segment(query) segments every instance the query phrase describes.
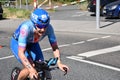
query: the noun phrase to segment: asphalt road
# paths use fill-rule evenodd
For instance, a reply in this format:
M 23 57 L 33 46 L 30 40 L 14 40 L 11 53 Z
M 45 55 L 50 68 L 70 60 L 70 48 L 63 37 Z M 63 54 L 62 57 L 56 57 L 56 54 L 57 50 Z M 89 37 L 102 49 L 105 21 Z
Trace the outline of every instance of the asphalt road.
M 76 32 L 55 32 L 57 37 L 58 42 L 60 49 L 62 62 L 66 64 L 70 67 L 70 70 L 66 76 L 63 76 L 64 73 L 62 71 L 58 70 L 52 71 L 53 76 L 53 80 L 120 80 L 120 56 L 119 52 L 120 52 L 119 48 L 120 48 L 119 43 L 120 45 L 120 38 L 118 35 L 100 34 L 95 34 Z M 13 67 L 17 66 L 21 67 L 21 64 L 17 62 L 17 61 L 12 54 L 12 53 L 10 50 L 9 45 L 10 37 L 12 33 L 15 29 L 15 27 L 6 29 L 6 27 L 2 26 L 0 30 L 0 45 L 3 45 L 4 47 L 0 49 L 0 80 L 10 80 L 10 74 Z M 57 12 L 53 13 L 50 13 L 51 17 L 51 19 L 56 20 L 89 20 L 95 20 L 95 17 L 91 17 L 89 12 L 83 11 L 79 11 L 79 5 L 78 8 L 74 7 L 68 6 L 69 7 L 59 8 Z M 52 52 L 52 51 L 48 42 L 47 37 L 42 41 L 40 42 L 45 58 L 46 59 L 50 59 L 48 58 L 53 57 Z M 14 26 L 15 22 L 14 24 L 9 24 L 9 26 Z M 78 14 L 79 13 L 82 15 L 72 16 Z M 102 16 L 102 20 L 106 20 L 103 18 Z
M 53 74 L 53 80 L 110 80 L 119 80 L 119 70 L 115 69 L 114 71 L 114 68 L 119 68 L 120 66 L 119 62 L 120 58 L 119 54 L 119 50 L 114 52 L 114 51 L 108 53 L 110 54 L 103 54 L 87 57 L 86 58 L 84 57 L 78 56 L 78 54 L 84 54 L 82 53 L 98 50 L 100 50 L 105 51 L 102 49 L 106 49 L 111 48 L 115 46 L 118 46 L 120 38 L 118 37 L 120 36 L 110 35 L 91 34 L 83 33 L 78 33 L 60 32 L 56 32 L 57 37 L 59 44 L 61 54 L 62 62 L 66 64 L 70 67 L 70 70 L 66 76 L 63 76 L 63 72 L 62 72 L 58 70 L 52 72 Z M 10 73 L 13 67 L 17 66 L 21 67 L 21 66 L 16 60 L 13 56 L 9 48 L 9 39 L 11 38 L 3 38 L 5 39 L 0 39 L 0 44 L 2 41 L 3 43 L 6 46 L 1 49 L 0 50 L 0 64 L 1 62 L 0 69 L 0 76 L 1 80 L 10 80 Z M 46 59 L 48 59 L 51 57 L 53 57 L 51 48 L 50 50 L 49 48 L 50 48 L 47 38 L 45 38 L 45 40 L 40 43 L 41 45 L 42 50 L 44 50 L 44 54 Z M 78 57 L 82 58 L 78 60 L 74 60 Z M 91 64 L 93 63 L 98 63 L 100 65 Z M 75 55 L 75 59 L 71 57 Z M 88 62 L 81 61 L 84 60 L 89 62 L 87 63 Z M 105 67 L 105 66 L 109 66 L 109 67 Z M 88 63 L 90 62 L 92 62 L 92 63 Z M 112 68 L 109 68 L 110 66 Z

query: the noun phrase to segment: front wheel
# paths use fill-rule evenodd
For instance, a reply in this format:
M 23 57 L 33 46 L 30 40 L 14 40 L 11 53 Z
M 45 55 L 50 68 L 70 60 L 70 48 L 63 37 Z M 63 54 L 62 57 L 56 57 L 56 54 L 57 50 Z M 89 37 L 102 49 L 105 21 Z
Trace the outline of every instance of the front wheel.
M 49 70 L 45 70 L 45 77 L 46 79 L 44 80 L 52 80 L 52 76 L 50 71 Z
M 48 80 L 53 80 L 51 79 L 45 79 Z
M 15 67 L 15 69 L 14 67 L 11 73 L 11 80 L 17 80 L 19 74 L 21 70 L 19 67 Z
M 42 74 L 39 74 L 39 78 L 41 79 L 38 80 L 52 80 L 51 72 L 48 70 L 44 70 Z

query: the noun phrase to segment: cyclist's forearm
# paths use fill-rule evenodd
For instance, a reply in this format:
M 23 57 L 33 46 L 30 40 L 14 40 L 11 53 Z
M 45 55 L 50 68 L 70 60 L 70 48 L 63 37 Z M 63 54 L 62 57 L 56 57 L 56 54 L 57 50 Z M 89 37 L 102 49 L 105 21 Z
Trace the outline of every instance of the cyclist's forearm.
M 18 54 L 21 60 L 23 65 L 27 68 L 29 69 L 34 68 L 32 66 L 24 54 L 24 51 L 19 50 L 19 53 Z
M 54 57 L 57 58 L 58 58 L 58 59 L 57 63 L 61 63 L 60 54 L 59 49 L 57 49 L 52 53 L 54 53 Z
M 23 55 L 19 55 L 20 59 L 21 59 L 22 63 L 26 68 L 31 69 L 32 67 L 32 66 L 25 56 Z

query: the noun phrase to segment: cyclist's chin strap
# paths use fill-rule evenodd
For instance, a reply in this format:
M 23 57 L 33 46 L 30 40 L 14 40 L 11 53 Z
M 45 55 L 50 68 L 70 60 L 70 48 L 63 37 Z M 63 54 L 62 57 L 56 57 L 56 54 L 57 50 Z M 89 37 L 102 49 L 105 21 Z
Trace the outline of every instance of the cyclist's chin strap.
M 37 29 L 36 26 L 36 24 L 34 24 L 34 28 Z

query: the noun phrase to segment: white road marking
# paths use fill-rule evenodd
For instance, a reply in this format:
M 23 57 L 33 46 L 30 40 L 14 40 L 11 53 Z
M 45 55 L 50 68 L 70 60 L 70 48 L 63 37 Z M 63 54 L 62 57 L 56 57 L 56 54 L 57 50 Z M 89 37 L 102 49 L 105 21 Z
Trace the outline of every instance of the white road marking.
M 110 36 L 102 36 L 104 37 L 100 37 L 104 39 L 107 38 L 112 37 Z
M 86 13 L 87 15 L 88 11 L 81 11 L 83 12 L 79 11 L 75 13 L 80 14 L 85 14 Z
M 81 42 L 72 43 L 72 45 L 75 45 L 85 43 L 85 41 L 79 41 Z
M 82 14 L 84 12 L 76 12 L 76 14 Z
M 100 38 L 93 38 L 91 39 L 86 40 L 88 41 L 93 41 L 98 39 Z
M 75 17 L 82 16 L 85 14 L 80 14 L 76 15 L 72 15 L 71 17 Z
M 83 58 L 82 57 L 74 56 L 71 56 L 67 57 L 67 58 L 78 61 L 90 64 L 98 66 L 112 70 L 116 71 L 120 71 L 120 68 L 114 67 L 112 66 L 99 63 L 87 60 L 83 60 Z
M 53 49 L 51 48 L 44 48 L 46 49 L 42 49 L 42 51 L 47 51 Z
M 8 56 L 0 58 L 0 60 L 6 59 L 14 57 L 14 55 L 9 55 L 11 56 Z
M 78 56 L 90 57 L 98 55 L 112 52 L 119 51 L 120 51 L 120 45 L 116 46 L 108 48 L 96 50 L 83 53 L 77 55 L 80 55 Z
M 69 45 L 71 44 L 65 44 L 63 45 L 58 46 L 60 47 L 71 46 Z
M 67 56 L 69 57 L 65 57 L 67 58 L 79 61 L 80 60 L 84 59 L 84 57 L 76 56 Z
M 69 44 L 60 45 L 59 47 L 66 47 L 67 46 L 80 44 L 85 43 L 85 41 L 79 41 L 81 42 L 77 42 Z M 1 57 L 0 60 L 2 60 L 14 57 L 14 55 L 10 55 L 10 56 Z M 42 49 L 42 51 L 45 51 L 53 49 L 51 48 L 45 48 L 47 49 Z M 107 38 L 112 36 L 103 36 L 105 37 L 100 37 L 103 38 Z M 94 38 L 92 39 L 91 40 L 92 40 L 96 40 L 98 38 Z M 88 40 L 89 41 L 91 41 L 89 40 L 91 39 Z
M 78 11 L 80 12 L 75 12 L 75 14 L 70 17 L 77 17 L 85 15 L 91 15 L 87 13 L 87 11 L 82 12 Z

